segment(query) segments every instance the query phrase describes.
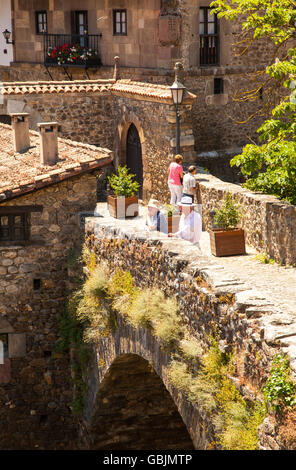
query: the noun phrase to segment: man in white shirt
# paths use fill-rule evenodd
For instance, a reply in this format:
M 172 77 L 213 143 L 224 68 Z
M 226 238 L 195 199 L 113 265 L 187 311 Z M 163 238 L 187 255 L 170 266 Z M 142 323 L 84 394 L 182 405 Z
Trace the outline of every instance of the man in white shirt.
M 181 200 L 178 205 L 181 209 L 182 214 L 180 219 L 178 231 L 176 233 L 167 235 L 170 237 L 174 237 L 181 238 L 185 240 L 189 241 L 194 244 L 199 244 L 202 232 L 202 220 L 200 214 L 194 210 L 195 205 L 189 196 L 183 196 Z
M 183 192 L 182 196 L 189 196 L 192 200 L 193 203 L 194 201 L 194 194 L 196 187 L 196 181 L 194 177 L 194 175 L 196 172 L 196 167 L 192 165 L 188 168 L 188 173 L 185 174 L 183 178 Z

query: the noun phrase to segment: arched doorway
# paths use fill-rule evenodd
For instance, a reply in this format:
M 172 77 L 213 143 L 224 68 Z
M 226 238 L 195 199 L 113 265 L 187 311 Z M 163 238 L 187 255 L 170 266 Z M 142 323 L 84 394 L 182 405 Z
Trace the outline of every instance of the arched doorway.
M 138 131 L 135 125 L 132 123 L 128 129 L 126 145 L 126 166 L 130 169 L 131 173 L 136 175 L 136 180 L 140 185 L 139 193 L 139 197 L 142 198 L 143 186 L 143 173 L 142 150 L 141 143 Z

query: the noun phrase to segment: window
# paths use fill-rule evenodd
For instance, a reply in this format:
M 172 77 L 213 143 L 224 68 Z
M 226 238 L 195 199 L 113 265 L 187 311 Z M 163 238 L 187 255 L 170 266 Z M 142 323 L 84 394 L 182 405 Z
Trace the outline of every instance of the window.
M 214 94 L 223 94 L 224 90 L 224 86 L 223 79 L 221 78 L 214 78 Z
M 23 241 L 28 240 L 29 236 L 29 213 L 16 213 L 0 214 L 0 242 L 11 241 Z
M 88 12 L 86 11 L 73 11 L 72 14 L 72 36 L 74 36 L 74 38 L 72 38 L 72 42 L 78 42 L 83 47 L 88 47 L 88 36 L 87 38 L 88 30 Z
M 217 15 L 213 13 L 209 7 L 201 7 L 200 10 L 200 21 L 199 25 L 200 43 L 200 65 L 218 65 L 219 61 L 219 43 L 218 26 Z
M 121 9 L 119 10 L 113 10 L 113 34 L 116 35 L 127 35 L 127 13 L 125 9 Z
M 1 356 L 3 350 L 3 358 L 7 358 L 8 356 L 8 334 L 6 333 L 0 333 L 0 340 L 1 344 L 0 345 L 0 365 L 1 363 Z
M 47 29 L 47 12 L 45 11 L 37 11 L 35 12 L 36 20 L 36 34 L 43 34 L 48 32 Z

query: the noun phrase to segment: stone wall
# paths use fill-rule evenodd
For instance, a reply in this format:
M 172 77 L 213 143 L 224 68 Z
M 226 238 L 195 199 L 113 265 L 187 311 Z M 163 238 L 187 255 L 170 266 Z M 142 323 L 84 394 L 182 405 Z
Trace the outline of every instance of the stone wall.
M 60 126 L 60 136 L 76 141 L 98 146 L 99 147 L 113 148 L 114 134 L 114 107 L 112 96 L 107 92 L 96 93 L 92 93 L 90 97 L 86 94 L 74 93 L 51 93 L 26 95 L 20 96 L 15 95 L 7 98 L 2 105 L 2 109 L 6 109 L 7 113 L 16 111 L 29 112 L 29 119 L 30 129 L 38 130 L 37 122 L 58 122 Z
M 207 230 L 211 228 L 211 219 L 210 212 L 219 206 L 223 197 L 228 191 L 237 197 L 242 206 L 244 213 L 242 221 L 242 226 L 245 231 L 247 243 L 252 246 L 261 253 L 265 253 L 271 258 L 280 263 L 294 265 L 296 261 L 296 247 L 295 243 L 296 233 L 296 210 L 295 206 L 283 202 L 276 198 L 277 197 L 252 192 L 238 185 L 226 183 L 211 175 L 202 173 L 197 175 L 197 180 L 199 181 L 198 200 L 202 205 L 204 226 Z
M 96 204 L 97 171 L 56 184 L 2 204 L 1 207 L 24 205 L 34 205 L 43 206 L 42 212 L 32 212 L 30 225 L 31 235 L 30 244 L 23 246 L 0 246 L 0 332 L 8 335 L 9 355 L 6 361 L 6 373 L 3 377 L 3 366 L 1 366 L 0 401 L 0 414 L 2 426 L 0 432 L 0 449 L 75 449 L 77 434 L 76 422 L 71 411 L 73 396 L 69 359 L 56 352 L 56 346 L 59 335 L 57 322 L 59 315 L 64 309 L 66 295 L 70 287 L 67 271 L 70 255 L 75 247 L 79 248 L 81 240 L 81 231 L 79 213 L 83 211 L 94 211 Z

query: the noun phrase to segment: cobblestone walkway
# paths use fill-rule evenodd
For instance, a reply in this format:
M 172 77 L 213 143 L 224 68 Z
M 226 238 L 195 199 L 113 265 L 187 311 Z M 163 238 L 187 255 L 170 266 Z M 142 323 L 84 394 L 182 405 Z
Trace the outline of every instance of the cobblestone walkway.
M 244 282 L 246 287 L 255 289 L 260 293 L 282 312 L 296 314 L 296 268 L 285 266 L 281 266 L 277 264 L 264 264 L 256 259 L 257 253 L 253 247 L 248 246 L 246 255 L 242 256 L 216 257 L 211 254 L 209 235 L 206 231 L 202 233 L 201 246 L 202 255 L 206 255 L 210 259 L 224 268 L 228 275 L 234 276 Z

